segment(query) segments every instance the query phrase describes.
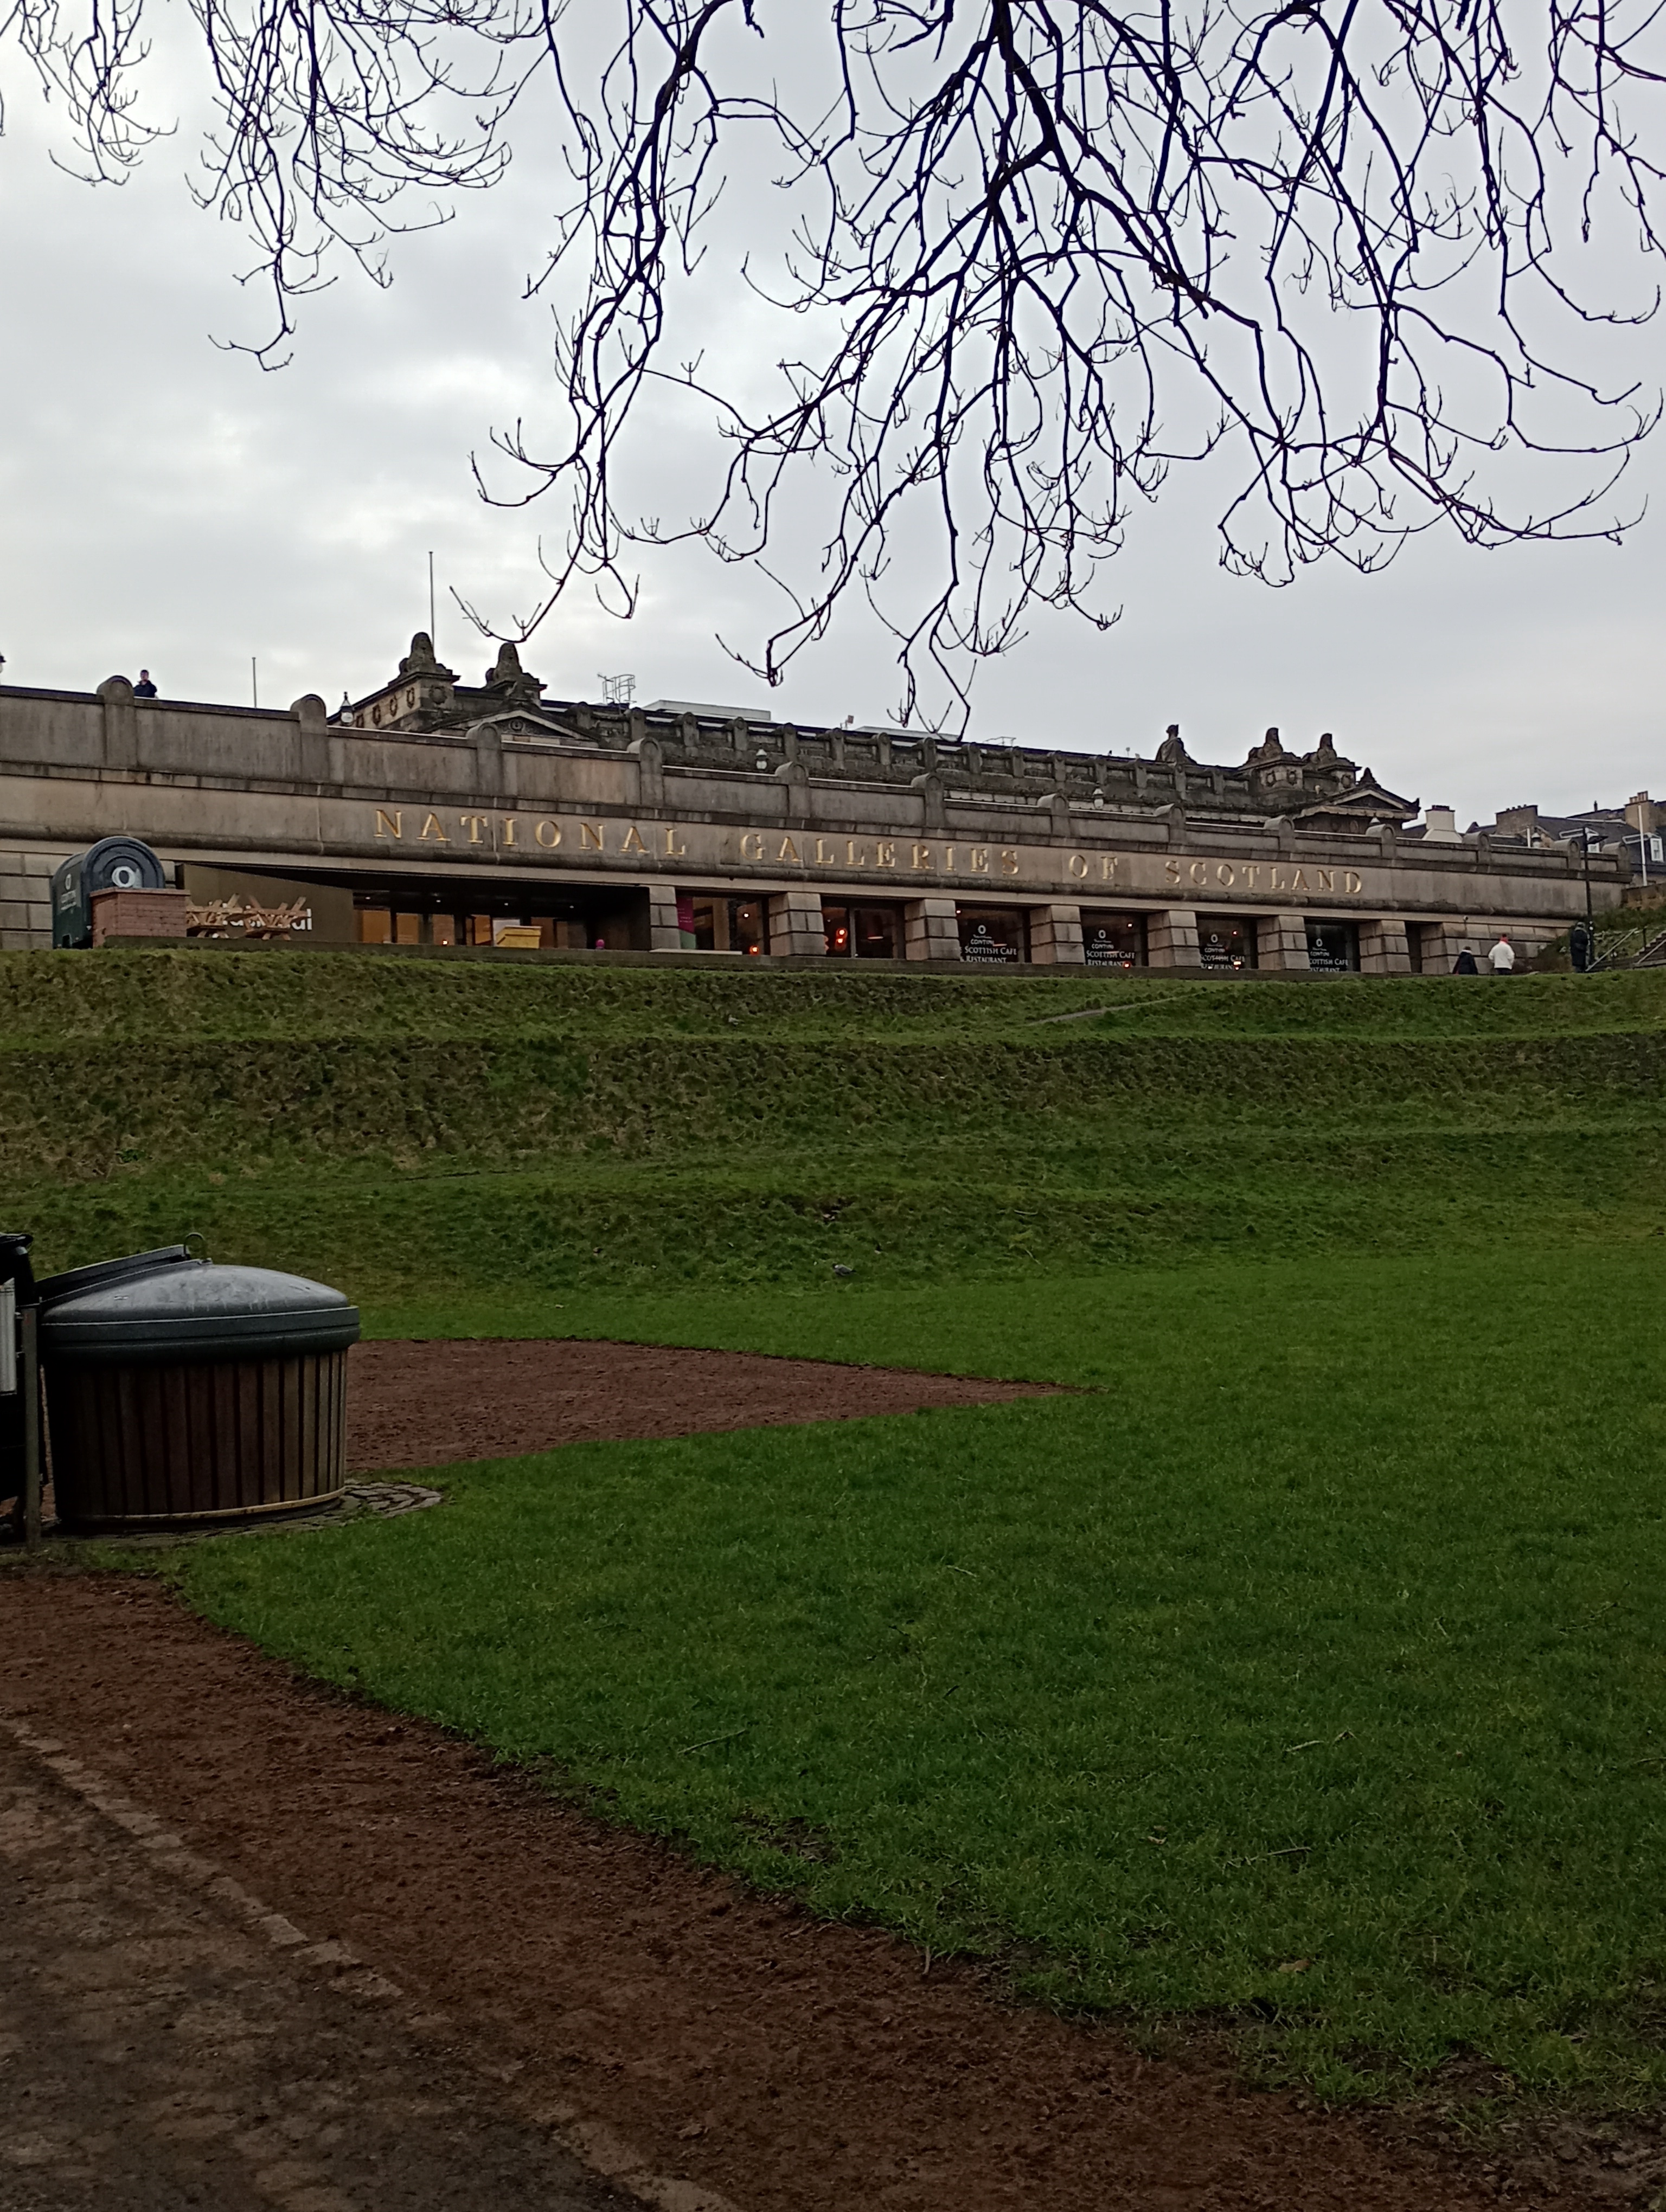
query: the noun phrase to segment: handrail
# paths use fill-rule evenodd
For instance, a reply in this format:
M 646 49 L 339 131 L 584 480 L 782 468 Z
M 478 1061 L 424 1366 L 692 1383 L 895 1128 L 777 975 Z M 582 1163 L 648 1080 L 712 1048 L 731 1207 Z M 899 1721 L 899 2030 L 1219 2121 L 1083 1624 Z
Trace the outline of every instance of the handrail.
M 1592 933 L 1593 952 L 1586 972 L 1593 972 L 1603 967 L 1617 965 L 1633 957 L 1631 949 L 1634 945 L 1640 948 L 1645 933 L 1640 927 L 1627 930 L 1617 931 L 1596 931 Z

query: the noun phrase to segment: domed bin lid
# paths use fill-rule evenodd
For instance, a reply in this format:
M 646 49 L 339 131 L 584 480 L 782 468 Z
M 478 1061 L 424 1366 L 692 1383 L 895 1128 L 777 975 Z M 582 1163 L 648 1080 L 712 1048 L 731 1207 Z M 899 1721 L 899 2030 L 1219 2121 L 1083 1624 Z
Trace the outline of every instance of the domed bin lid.
M 190 1261 L 114 1279 L 55 1302 L 42 1314 L 40 1352 L 44 1363 L 187 1362 L 222 1358 L 268 1358 L 343 1349 L 360 1334 L 360 1315 L 342 1292 L 302 1278 L 258 1268 Z

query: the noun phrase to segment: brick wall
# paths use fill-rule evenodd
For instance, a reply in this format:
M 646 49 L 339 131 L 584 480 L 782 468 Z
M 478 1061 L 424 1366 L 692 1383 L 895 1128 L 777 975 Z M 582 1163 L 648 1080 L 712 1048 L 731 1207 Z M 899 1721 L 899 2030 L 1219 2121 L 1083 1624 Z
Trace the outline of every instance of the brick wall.
M 113 890 L 94 893 L 92 902 L 92 934 L 94 947 L 116 938 L 185 938 L 186 931 L 187 894 L 182 890 Z

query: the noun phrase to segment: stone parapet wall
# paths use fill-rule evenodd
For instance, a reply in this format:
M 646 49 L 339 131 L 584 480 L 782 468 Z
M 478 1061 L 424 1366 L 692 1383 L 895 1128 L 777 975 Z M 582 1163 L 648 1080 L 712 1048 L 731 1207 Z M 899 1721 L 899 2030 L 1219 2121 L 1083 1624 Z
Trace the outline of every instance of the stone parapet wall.
M 49 949 L 52 939 L 49 881 L 53 872 L 79 848 L 58 849 L 49 846 L 21 848 L 5 840 L 0 829 L 0 950 Z

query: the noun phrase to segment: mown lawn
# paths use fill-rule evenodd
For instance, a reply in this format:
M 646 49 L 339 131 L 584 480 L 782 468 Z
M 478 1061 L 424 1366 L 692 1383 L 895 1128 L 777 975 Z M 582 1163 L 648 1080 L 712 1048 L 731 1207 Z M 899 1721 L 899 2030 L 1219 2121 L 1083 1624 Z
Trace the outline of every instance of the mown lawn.
M 1657 1351 L 1666 1242 L 1636 1234 L 1620 1242 L 1385 1256 L 1367 1246 L 1352 1250 L 998 1282 L 585 1297 L 580 1306 L 515 1285 L 370 1316 L 384 1331 L 622 1334 L 1043 1378 L 1078 1386 L 1073 1395 L 994 1408 L 562 1452 L 454 1471 L 444 1510 L 394 1522 L 196 1547 L 179 1569 L 189 1600 L 320 1675 L 461 1729 L 608 1810 L 832 1913 L 881 1919 L 933 1948 L 1003 1956 L 1029 1990 L 1146 2021 L 1204 2016 L 1237 2027 L 1256 2064 L 1342 2095 L 1414 2087 L 1451 2056 L 1481 2052 L 1525 2086 L 1627 2103 L 1666 2087 L 1666 1543 Z

